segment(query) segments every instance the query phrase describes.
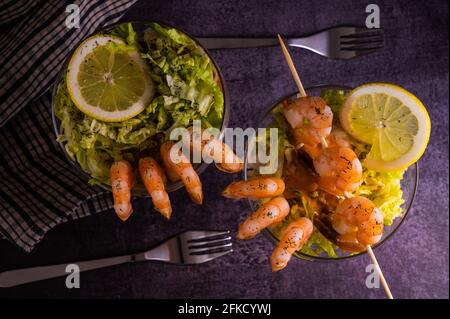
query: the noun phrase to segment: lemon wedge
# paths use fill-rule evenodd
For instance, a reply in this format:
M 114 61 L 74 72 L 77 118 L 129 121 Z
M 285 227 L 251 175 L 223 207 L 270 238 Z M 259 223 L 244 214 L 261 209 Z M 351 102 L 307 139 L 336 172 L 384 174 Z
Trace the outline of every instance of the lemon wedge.
M 378 171 L 391 171 L 405 168 L 416 162 L 424 152 L 429 140 L 431 126 L 428 112 L 420 100 L 410 92 L 396 85 L 387 83 L 369 83 L 358 87 L 351 91 L 341 110 L 340 117 L 341 124 L 346 131 L 358 140 L 371 145 L 371 149 L 363 163 L 367 168 Z
M 110 43 L 121 45 L 125 43 L 121 38 L 107 35 L 95 35 L 85 40 L 75 51 L 69 62 L 66 77 L 67 88 L 71 98 L 78 109 L 93 118 L 108 122 L 120 122 L 135 116 L 139 113 L 150 103 L 155 91 L 153 82 L 149 74 L 149 68 L 147 64 L 141 57 L 138 51 L 129 49 L 125 50 L 115 49 Z

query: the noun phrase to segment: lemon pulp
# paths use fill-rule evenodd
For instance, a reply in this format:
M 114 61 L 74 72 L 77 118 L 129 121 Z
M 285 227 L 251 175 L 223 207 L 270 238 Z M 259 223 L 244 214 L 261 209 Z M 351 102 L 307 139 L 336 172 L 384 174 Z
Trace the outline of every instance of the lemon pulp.
M 126 120 L 140 113 L 150 102 L 154 94 L 154 86 L 148 72 L 148 67 L 137 51 L 120 50 L 108 45 L 111 41 L 118 44 L 125 44 L 120 38 L 109 36 L 94 36 L 84 41 L 75 52 L 69 63 L 66 79 L 69 93 L 76 106 L 83 112 L 92 117 L 100 120 L 112 122 Z
M 370 151 L 367 155 L 364 163 L 368 168 L 380 171 L 396 170 L 407 167 L 417 161 L 423 153 L 428 142 L 430 131 L 430 122 L 428 114 L 422 103 L 413 95 L 402 88 L 392 84 L 382 83 L 370 83 L 357 88 L 350 93 L 348 98 L 344 104 L 340 116 L 341 123 L 345 130 L 357 139 L 372 146 Z

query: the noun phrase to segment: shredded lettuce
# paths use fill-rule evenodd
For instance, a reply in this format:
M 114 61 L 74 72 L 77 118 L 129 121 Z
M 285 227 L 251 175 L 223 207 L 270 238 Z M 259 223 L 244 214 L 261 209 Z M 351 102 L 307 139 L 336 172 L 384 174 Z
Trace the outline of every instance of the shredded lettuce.
M 134 161 L 137 152 L 156 145 L 156 141 L 149 139 L 162 131 L 157 126 L 155 110 L 151 110 L 150 106 L 134 118 L 118 123 L 103 122 L 92 118 L 79 111 L 73 103 L 69 96 L 66 85 L 63 81 L 59 86 L 57 92 L 55 99 L 55 114 L 60 120 L 60 134 L 58 137 L 58 141 L 64 142 L 67 153 L 72 159 L 78 162 L 83 170 L 91 175 L 93 179 L 91 183 L 99 182 L 104 183 L 108 183 L 109 179 L 109 169 L 112 161 L 124 158 Z
M 131 23 L 126 23 L 116 27 L 110 34 L 124 39 L 125 44 L 109 43 L 110 50 L 134 51 L 138 50 L 150 64 L 150 75 L 155 82 L 157 92 L 150 104 L 138 115 L 125 121 L 113 123 L 96 120 L 79 111 L 71 100 L 64 80 L 59 84 L 55 100 L 55 113 L 60 122 L 60 134 L 57 140 L 64 142 L 67 153 L 74 161 L 78 162 L 82 169 L 92 177 L 90 184 L 109 183 L 109 167 L 114 160 L 126 159 L 134 163 L 142 150 L 157 152 L 161 142 L 167 138 L 173 128 L 190 126 L 194 120 L 199 119 L 210 127 L 220 127 L 222 123 L 224 103 L 222 89 L 216 81 L 215 69 L 211 61 L 204 51 L 198 47 L 192 39 L 172 28 L 166 28 L 154 23 L 145 33 L 141 42 Z
M 384 224 L 387 226 L 391 226 L 395 218 L 402 216 L 403 212 L 402 206 L 404 202 L 402 189 L 401 188 L 401 182 L 405 170 L 390 172 L 376 172 L 363 167 L 363 180 L 362 185 L 353 193 L 356 195 L 361 195 L 366 197 L 373 201 L 376 206 L 381 210 L 384 218 Z
M 152 73 L 152 78 L 156 82 L 157 90 L 160 94 L 166 96 L 164 104 L 165 108 L 175 107 L 175 123 L 183 125 L 193 119 L 200 119 L 205 118 L 213 127 L 220 127 L 224 109 L 223 93 L 217 81 L 217 77 L 213 64 L 206 54 L 192 39 L 172 28 L 165 28 L 153 22 L 152 28 L 145 32 L 144 39 L 148 47 L 148 53 L 141 55 L 150 62 Z M 172 103 L 171 97 L 176 97 L 177 101 Z
M 338 89 L 326 89 L 321 91 L 321 96 L 327 103 L 330 107 L 334 115 L 333 120 L 334 123 L 339 122 L 339 116 L 340 110 L 346 98 L 346 94 L 344 90 Z
M 138 43 L 138 38 L 137 34 L 133 28 L 132 24 L 130 23 L 124 23 L 126 24 L 121 24 L 116 27 L 115 28 L 111 33 L 112 35 L 117 36 L 125 40 L 126 40 L 127 44 L 137 47 L 139 46 Z

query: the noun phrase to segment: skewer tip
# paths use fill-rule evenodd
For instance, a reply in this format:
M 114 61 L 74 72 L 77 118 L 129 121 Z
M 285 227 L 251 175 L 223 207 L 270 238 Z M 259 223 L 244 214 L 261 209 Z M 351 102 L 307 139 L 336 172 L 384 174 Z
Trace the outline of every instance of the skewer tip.
M 278 39 L 284 56 L 291 72 L 295 82 L 299 90 L 301 97 L 303 97 L 307 96 L 306 91 L 305 91 L 298 74 L 288 50 L 280 34 L 277 34 Z

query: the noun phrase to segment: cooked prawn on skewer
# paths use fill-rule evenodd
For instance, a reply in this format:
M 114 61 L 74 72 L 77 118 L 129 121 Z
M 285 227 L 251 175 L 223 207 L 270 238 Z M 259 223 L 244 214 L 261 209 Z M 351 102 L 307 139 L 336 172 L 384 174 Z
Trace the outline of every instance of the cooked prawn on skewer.
M 319 187 L 325 191 L 334 195 L 342 196 L 357 189 L 361 182 L 362 178 L 362 166 L 360 161 L 357 156 L 351 148 L 343 147 L 331 147 L 322 150 L 319 156 L 313 159 L 313 162 L 315 170 L 319 176 L 318 181 Z
M 287 201 L 284 197 L 276 197 L 264 203 L 243 222 L 239 227 L 237 238 L 240 239 L 250 239 L 257 235 L 264 229 L 268 227 L 276 224 L 284 219 L 289 213 L 290 207 Z
M 148 192 L 151 197 L 153 203 L 156 210 L 160 212 L 166 219 L 170 219 L 172 209 L 169 197 L 165 189 L 165 185 L 164 180 L 165 176 L 163 171 L 156 161 L 150 157 L 144 157 L 139 160 L 139 171 L 141 179 L 145 186 Z
M 222 171 L 229 173 L 235 173 L 240 171 L 244 168 L 244 163 L 242 159 L 238 157 L 228 145 L 217 138 L 213 136 L 205 137 L 204 134 L 205 131 L 202 131 L 201 134 L 193 134 L 192 126 L 190 129 L 191 133 L 191 152 L 197 152 L 197 154 L 204 154 L 214 161 L 217 168 Z
M 203 198 L 202 186 L 201 182 L 197 173 L 189 161 L 189 160 L 183 153 L 181 149 L 177 152 L 172 152 L 176 158 L 171 158 L 171 150 L 175 143 L 171 141 L 168 141 L 161 145 L 160 152 L 164 167 L 166 171 L 174 175 L 179 177 L 183 184 L 184 184 L 189 195 L 194 202 L 198 204 L 202 204 Z
M 290 126 L 296 143 L 296 148 L 300 148 L 304 145 L 315 146 L 320 143 L 327 148 L 326 137 L 330 134 L 332 127 L 333 114 L 331 109 L 321 97 L 313 96 L 303 96 L 284 106 L 282 112 Z
M 115 161 L 111 166 L 110 171 L 110 177 L 111 185 L 113 196 L 114 204 L 114 208 L 117 215 L 122 221 L 126 221 L 129 217 L 133 211 L 131 204 L 131 190 L 133 186 L 134 180 L 133 168 L 129 162 L 125 160 Z
M 305 217 L 301 217 L 289 223 L 281 232 L 280 239 L 270 258 L 271 262 L 272 270 L 274 272 L 278 271 L 286 267 L 292 256 L 294 252 L 298 250 L 307 242 L 313 231 L 313 224 L 309 219 Z
M 334 147 L 343 147 L 352 148 L 349 135 L 343 130 L 339 128 L 334 127 L 331 132 L 326 139 L 326 142 L 329 148 Z M 321 144 L 315 144 L 314 146 L 305 144 L 301 149 L 306 153 L 313 159 L 319 156 L 321 152 L 325 147 Z
M 275 197 L 280 195 L 284 193 L 285 187 L 285 183 L 281 178 L 277 177 L 270 177 L 258 176 L 245 181 L 237 181 L 232 183 L 226 187 L 222 194 L 225 197 L 233 199 L 243 199 L 241 198 L 259 199 L 271 197 Z
M 362 196 L 350 198 L 346 199 L 338 205 L 335 212 L 331 216 L 331 220 L 333 228 L 341 236 L 338 236 L 338 246 L 341 239 L 345 244 L 351 242 L 354 244 L 358 243 L 362 245 L 372 245 L 376 243 L 381 239 L 383 232 L 383 226 L 384 220 L 381 212 L 372 201 Z

